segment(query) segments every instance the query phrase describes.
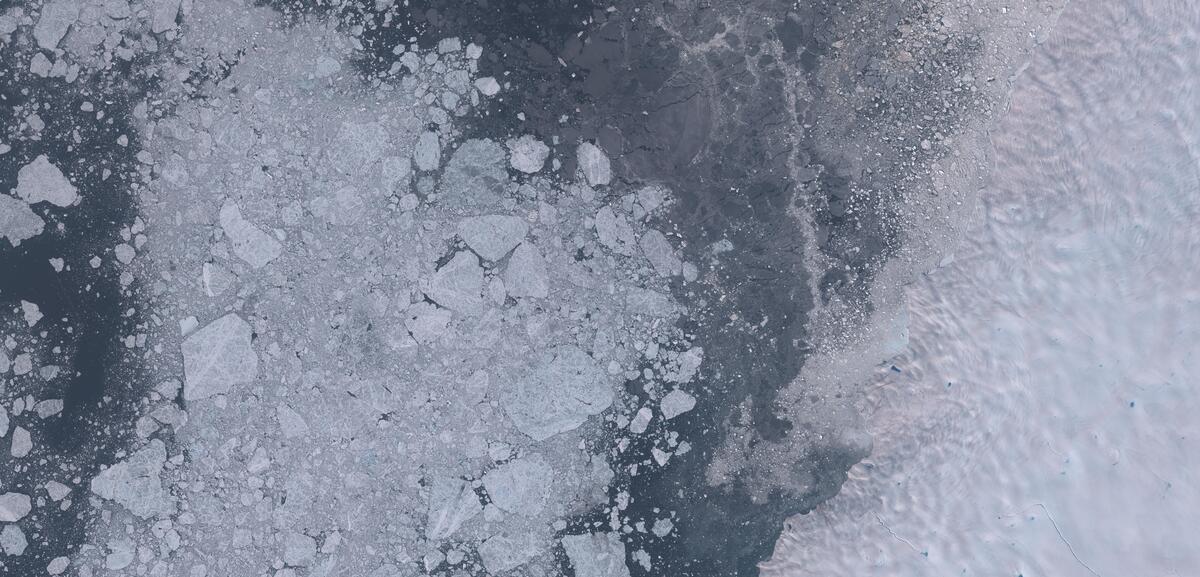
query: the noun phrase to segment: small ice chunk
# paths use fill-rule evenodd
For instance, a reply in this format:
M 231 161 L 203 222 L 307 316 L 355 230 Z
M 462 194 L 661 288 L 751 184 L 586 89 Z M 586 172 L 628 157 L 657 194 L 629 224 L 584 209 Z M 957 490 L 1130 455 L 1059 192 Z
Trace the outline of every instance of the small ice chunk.
M 30 513 L 32 509 L 32 500 L 28 495 L 12 492 L 8 492 L 0 495 L 0 522 L 14 523 L 20 520 Z
M 610 207 L 605 206 L 598 211 L 594 220 L 598 238 L 603 245 L 616 253 L 628 256 L 633 256 L 635 250 L 636 242 L 633 230 L 624 216 L 616 214 Z
M 637 314 L 643 314 L 660 317 L 669 317 L 675 312 L 674 306 L 668 296 L 653 290 L 637 287 L 631 287 L 626 295 L 626 307 L 628 311 Z
M 593 187 L 607 185 L 611 182 L 612 174 L 610 160 L 603 150 L 589 142 L 584 142 L 577 147 L 576 155 L 579 168 L 589 185 Z
M 370 122 L 361 124 L 343 121 L 328 152 L 328 156 L 333 167 L 344 174 L 354 175 L 362 172 L 382 158 L 388 146 L 388 132 L 381 122 Z
M 48 574 L 53 576 L 63 574 L 70 564 L 69 558 L 65 556 L 60 556 L 51 560 L 48 564 L 46 569 Z
M 41 13 L 33 31 L 33 35 L 39 47 L 45 50 L 54 50 L 59 42 L 78 18 L 82 3 L 72 0 L 52 0 L 43 5 Z
M 677 416 L 693 409 L 696 404 L 696 399 L 692 395 L 680 390 L 676 389 L 667 393 L 660 402 L 660 409 L 665 419 L 672 419 Z
M 682 274 L 682 262 L 675 254 L 674 248 L 661 232 L 651 229 L 644 233 L 638 242 L 643 254 L 658 274 L 665 277 Z
M 176 28 L 176 19 L 178 15 L 181 3 L 181 0 L 150 0 L 149 3 L 151 11 L 151 31 L 157 34 Z
M 516 379 L 512 386 L 503 390 L 501 399 L 506 412 L 519 430 L 534 439 L 540 441 L 559 433 L 575 429 L 584 423 L 590 415 L 599 414 L 610 406 L 613 400 L 613 393 L 604 372 L 586 352 L 574 345 L 564 345 L 544 351 L 524 377 Z
M 251 342 L 252 331 L 251 326 L 233 312 L 216 320 L 188 336 L 182 346 L 184 361 L 185 378 L 184 399 L 190 401 L 202 399 L 227 392 L 234 386 L 253 382 L 258 376 L 258 359 Z
M 641 434 L 646 431 L 653 417 L 653 413 L 652 410 L 646 407 L 641 407 L 634 416 L 629 425 L 630 432 L 637 434 Z
M 524 220 L 519 217 L 506 215 L 486 215 L 462 219 L 458 226 L 459 235 L 469 247 L 486 260 L 495 262 L 501 259 L 522 241 L 527 233 L 528 227 Z
M 53 64 L 43 53 L 39 52 L 32 57 L 30 64 L 30 72 L 33 74 L 44 78 L 50 75 Z
M 45 483 L 44 487 L 52 501 L 57 502 L 68 496 L 71 491 L 70 487 L 60 482 L 51 480 Z
M 506 144 L 510 154 L 510 165 L 516 170 L 528 174 L 538 173 L 543 168 L 550 151 L 547 145 L 535 137 L 527 134 L 515 139 L 509 139 Z
M 504 285 L 509 296 L 516 297 L 546 298 L 549 292 L 549 279 L 547 263 L 538 248 L 529 243 L 525 243 L 517 247 L 510 259 L 505 272 Z
M 413 159 L 416 164 L 418 169 L 422 171 L 429 171 L 436 170 L 440 164 L 441 150 L 438 134 L 432 131 L 425 131 L 419 137 L 413 155 Z
M 2 406 L 0 406 L 0 438 L 1 438 L 7 435 L 9 423 L 9 418 L 7 410 Z M 0 371 L 1 374 L 4 371 Z
M 691 381 L 695 376 L 703 360 L 703 347 L 693 347 L 688 350 L 680 354 L 677 360 L 677 369 L 669 372 L 664 376 L 664 380 L 675 383 L 685 383 Z
M 488 96 L 493 96 L 499 92 L 501 87 L 495 78 L 490 76 L 477 79 L 474 84 L 481 94 Z
M 26 549 L 28 544 L 26 537 L 18 525 L 13 524 L 5 526 L 3 530 L 0 530 L 0 547 L 6 555 L 13 556 L 22 556 Z
M 120 243 L 114 247 L 114 254 L 119 263 L 128 264 L 132 262 L 136 255 L 135 249 L 127 243 Z
M 220 224 L 225 234 L 229 237 L 233 252 L 240 258 L 254 268 L 261 268 L 280 256 L 282 252 L 282 244 L 269 234 L 263 231 L 247 220 L 243 218 L 239 206 L 230 201 L 226 201 L 220 209 L 219 218 Z
M 629 577 L 630 573 L 625 563 L 625 548 L 618 535 L 611 533 L 595 533 L 595 534 L 563 536 L 562 543 L 565 551 L 575 569 L 575 577 Z
M 310 565 L 315 558 L 317 551 L 317 545 L 315 539 L 305 534 L 296 531 L 292 531 L 287 533 L 284 539 L 283 561 L 289 566 L 298 567 L 306 567 Z
M 519 531 L 509 535 L 495 535 L 485 540 L 479 545 L 477 550 L 486 570 L 493 575 L 498 575 L 512 570 L 526 563 L 538 555 L 541 550 L 541 544 L 536 533 L 529 531 Z
M 638 203 L 646 213 L 650 213 L 666 203 L 668 193 L 666 189 L 657 185 L 648 185 L 638 190 L 636 194 Z
M 406 310 L 404 322 L 405 326 L 419 345 L 429 345 L 437 341 L 446 331 L 452 317 L 450 311 L 425 302 L 412 305 Z
M 673 522 L 669 519 L 665 518 L 661 518 L 654 521 L 652 533 L 661 538 L 666 536 L 673 530 L 674 526 Z
M 11 246 L 18 246 L 23 241 L 43 233 L 46 222 L 31 209 L 27 203 L 4 194 L 0 194 L 0 237 L 7 239 Z
M 29 301 L 21 300 L 20 303 L 24 319 L 28 327 L 35 326 L 43 316 L 38 305 Z
M 459 529 L 462 525 L 482 512 L 483 508 L 477 496 L 469 483 L 459 478 L 443 477 L 435 480 L 431 491 L 426 530 L 426 536 L 433 541 L 440 541 L 449 537 Z
M 277 418 L 280 424 L 281 430 L 286 438 L 296 438 L 308 434 L 309 430 L 307 424 L 304 420 L 297 412 L 287 405 L 281 403 L 277 408 Z
M 483 302 L 482 294 L 484 279 L 483 271 L 475 254 L 465 251 L 460 251 L 452 259 L 436 272 L 431 280 L 427 295 L 432 300 L 439 305 L 452 310 L 467 313 L 477 312 L 482 306 Z
M 33 446 L 32 440 L 29 431 L 17 425 L 14 429 L 11 441 L 10 453 L 13 458 L 23 458 L 29 454 L 32 450 Z
M 163 487 L 160 477 L 161 470 L 166 460 L 166 449 L 162 441 L 154 439 L 149 444 L 126 459 L 103 471 L 93 478 L 90 485 L 91 491 L 103 499 L 115 501 L 142 519 L 175 513 L 175 503 L 169 492 Z
M 554 480 L 554 471 L 544 458 L 537 453 L 502 465 L 484 475 L 483 483 L 494 504 L 502 510 L 527 516 L 537 516 L 544 508 Z
M 48 202 L 56 206 L 65 207 L 74 204 L 78 199 L 77 188 L 70 182 L 59 168 L 49 161 L 46 155 L 40 155 L 31 162 L 20 169 L 18 173 L 17 195 L 28 203 Z
M 660 466 L 665 466 L 669 460 L 672 455 L 656 447 L 651 449 L 652 456 L 656 463 Z
M 36 412 L 41 419 L 45 419 L 51 416 L 59 414 L 62 410 L 64 406 L 63 400 L 59 399 L 47 399 L 36 403 L 34 407 Z

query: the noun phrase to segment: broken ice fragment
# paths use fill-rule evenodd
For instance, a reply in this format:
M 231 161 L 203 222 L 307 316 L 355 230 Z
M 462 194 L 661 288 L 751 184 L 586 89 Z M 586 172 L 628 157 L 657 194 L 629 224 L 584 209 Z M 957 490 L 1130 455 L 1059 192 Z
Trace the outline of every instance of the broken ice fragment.
M 45 221 L 30 209 L 27 203 L 0 193 L 0 237 L 7 239 L 11 246 L 18 246 L 23 241 L 43 233 Z
M 541 455 L 535 454 L 502 465 L 484 475 L 483 483 L 494 504 L 502 510 L 527 516 L 535 516 L 543 510 L 554 479 L 554 471 Z
M 483 508 L 471 487 L 466 481 L 456 478 L 444 477 L 435 480 L 431 491 L 426 530 L 426 536 L 433 541 L 439 541 L 448 538 L 466 522 L 481 513 Z
M 532 532 L 516 532 L 512 535 L 498 535 L 490 537 L 478 546 L 478 552 L 483 563 L 488 572 L 493 575 L 498 575 L 516 568 L 524 564 L 539 554 L 541 546 L 537 535 Z
M 693 409 L 696 403 L 696 399 L 691 395 L 681 390 L 675 389 L 666 394 L 660 402 L 660 409 L 665 419 L 672 419 L 677 416 Z
M 478 262 L 478 257 L 468 251 L 461 251 L 435 273 L 426 295 L 437 304 L 446 308 L 466 313 L 476 312 L 482 307 L 483 271 Z
M 11 442 L 10 453 L 13 458 L 23 458 L 31 452 L 33 446 L 31 436 L 28 430 L 22 427 L 18 426 L 14 428 Z
M 284 545 L 283 560 L 288 566 L 299 567 L 304 567 L 310 565 L 316 556 L 317 548 L 316 541 L 311 537 L 302 533 L 292 531 L 288 533 L 284 539 Z
M 28 495 L 13 492 L 10 492 L 0 495 L 0 522 L 14 523 L 25 517 L 32 510 L 31 499 Z
M 382 157 L 388 145 L 388 134 L 383 125 L 377 122 L 358 124 L 343 121 L 328 154 L 332 165 L 342 173 L 354 175 L 363 171 Z
M 609 184 L 612 178 L 611 165 L 608 156 L 597 146 L 588 142 L 583 142 L 577 149 L 576 153 L 578 166 L 589 185 L 595 187 Z
M 27 326 L 32 327 L 36 325 L 37 323 L 43 316 L 38 305 L 29 301 L 21 300 L 20 302 L 23 316 Z
M 494 77 L 484 77 L 476 80 L 475 85 L 479 92 L 486 96 L 492 96 L 498 93 L 501 87 Z
M 147 446 L 126 459 L 99 473 L 91 482 L 91 491 L 103 499 L 115 501 L 135 515 L 144 519 L 149 517 L 172 514 L 175 510 L 175 503 L 168 491 L 163 487 L 160 477 L 161 470 L 166 460 L 166 449 L 162 441 L 154 439 Z
M 52 501 L 57 502 L 69 495 L 71 491 L 70 487 L 62 483 L 51 480 L 44 485 L 48 495 Z
M 28 203 L 48 202 L 56 206 L 63 207 L 70 206 L 78 200 L 77 188 L 69 181 L 60 169 L 49 161 L 46 155 L 40 155 L 19 170 L 18 175 L 17 195 Z
M 277 408 L 277 418 L 280 424 L 281 430 L 286 438 L 293 438 L 305 435 L 309 432 L 307 424 L 301 416 L 289 406 L 281 403 Z
M 9 424 L 9 419 L 7 411 L 3 406 L 0 406 L 0 438 L 1 438 L 7 435 L 8 428 Z M 5 371 L 0 371 L 1 374 Z
M 524 220 L 516 216 L 500 215 L 486 215 L 462 219 L 458 226 L 459 235 L 468 246 L 486 260 L 495 262 L 502 258 L 522 241 L 527 233 L 528 227 Z
M 648 407 L 641 407 L 630 422 L 629 429 L 633 434 L 641 434 L 645 432 L 649 425 L 653 416 L 653 412 Z
M 235 385 L 253 382 L 258 375 L 258 359 L 251 342 L 252 328 L 236 314 L 230 313 L 218 319 L 187 337 L 182 346 L 185 375 L 184 398 L 189 401 L 202 399 L 227 392 Z
M 445 195 L 448 202 L 472 209 L 486 208 L 498 208 L 511 182 L 507 172 L 507 156 L 503 147 L 498 143 L 485 139 L 471 139 L 466 141 L 455 150 L 445 169 L 442 180 L 439 184 L 439 191 Z
M 151 11 L 151 31 L 154 33 L 161 33 L 175 28 L 176 24 L 176 20 L 181 4 L 181 0 L 150 0 L 149 4 Z
M 626 308 L 631 313 L 662 317 L 671 316 L 675 311 L 674 306 L 668 296 L 653 290 L 636 287 L 631 287 L 626 295 Z
M 538 248 L 528 243 L 524 243 L 517 247 L 509 261 L 504 278 L 504 285 L 508 295 L 515 297 L 522 297 L 545 298 L 549 291 L 549 277 L 546 262 Z
M 60 556 L 51 560 L 47 565 L 46 570 L 49 575 L 59 575 L 66 571 L 70 563 L 69 557 L 64 556 Z
M 59 414 L 62 410 L 64 405 L 62 399 L 48 399 L 36 403 L 34 408 L 40 419 L 44 419 Z
M 598 414 L 611 406 L 613 394 L 605 374 L 585 351 L 574 345 L 564 345 L 545 351 L 526 375 L 502 391 L 501 399 L 507 414 L 521 432 L 539 441 L 559 433 L 575 429 L 584 423 L 590 415 Z
M 27 548 L 28 542 L 23 532 L 18 525 L 6 525 L 0 533 L 0 548 L 6 555 L 13 556 L 19 556 L 23 554 Z
M 413 159 L 419 170 L 424 171 L 431 171 L 437 169 L 440 164 L 440 158 L 441 152 L 438 134 L 432 131 L 425 131 L 419 137 L 413 155 Z
M 611 250 L 619 254 L 630 256 L 634 255 L 635 240 L 633 230 L 624 216 L 618 215 L 609 207 L 605 206 L 598 211 L 594 220 L 597 235 L 601 243 Z
M 446 331 L 451 319 L 451 312 L 428 303 L 423 302 L 412 305 L 406 312 L 404 323 L 407 330 L 412 334 L 412 338 L 422 345 L 429 345 L 437 341 Z
M 675 255 L 674 248 L 662 233 L 656 230 L 648 230 L 638 241 L 643 254 L 658 274 L 665 277 L 682 274 L 682 261 Z
M 70 27 L 77 20 L 82 3 L 72 0 L 53 0 L 43 5 L 40 16 L 33 30 L 33 35 L 39 47 L 45 50 L 54 50 L 59 42 L 67 32 Z
M 625 563 L 625 548 L 618 535 L 611 533 L 602 534 L 572 535 L 562 537 L 563 547 L 575 570 L 576 577 L 629 577 L 630 573 Z
M 549 148 L 542 141 L 531 135 L 524 135 L 519 138 L 511 139 L 506 142 L 510 155 L 510 166 L 516 170 L 528 174 L 538 173 L 542 169 L 549 154 Z
M 261 268 L 282 254 L 282 245 L 272 236 L 263 231 L 250 222 L 243 218 L 239 207 L 234 203 L 227 201 L 220 210 L 219 217 L 220 224 L 225 234 L 230 240 L 232 250 L 240 258 L 254 268 Z

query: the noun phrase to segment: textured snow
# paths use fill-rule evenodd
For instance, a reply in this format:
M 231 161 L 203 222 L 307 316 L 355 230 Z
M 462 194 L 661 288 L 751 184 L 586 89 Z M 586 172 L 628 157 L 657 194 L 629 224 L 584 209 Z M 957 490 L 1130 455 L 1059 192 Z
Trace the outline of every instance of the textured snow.
M 101 498 L 115 501 L 139 517 L 146 518 L 170 514 L 175 511 L 175 503 L 169 492 L 164 488 L 159 475 L 166 460 L 166 449 L 162 441 L 154 438 L 148 445 L 126 459 L 101 472 L 91 482 L 91 491 Z
M 46 155 L 40 155 L 31 162 L 21 168 L 18 172 L 18 182 L 16 192 L 19 197 L 30 204 L 45 202 L 61 207 L 70 206 L 78 200 L 77 188 L 70 182 L 59 168 L 49 161 Z
M 618 535 L 611 533 L 597 533 L 582 535 L 571 535 L 562 537 L 562 545 L 575 570 L 575 577 L 629 577 L 630 574 L 625 562 L 625 547 Z
M 486 260 L 495 262 L 501 259 L 522 241 L 527 233 L 528 227 L 524 219 L 516 216 L 504 215 L 485 215 L 465 218 L 458 225 L 459 234 L 469 247 Z
M 182 345 L 185 377 L 184 398 L 189 401 L 202 399 L 228 392 L 233 386 L 253 382 L 258 376 L 258 358 L 251 341 L 252 329 L 238 314 L 229 313 L 191 334 Z
M 45 221 L 30 208 L 27 203 L 0 193 L 0 237 L 7 239 L 12 246 L 17 246 L 23 241 L 41 234 L 45 226 Z

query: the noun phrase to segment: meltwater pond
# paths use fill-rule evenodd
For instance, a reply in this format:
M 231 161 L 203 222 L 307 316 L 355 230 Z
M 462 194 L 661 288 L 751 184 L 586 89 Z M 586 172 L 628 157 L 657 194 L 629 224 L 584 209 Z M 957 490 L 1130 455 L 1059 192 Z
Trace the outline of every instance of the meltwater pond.
M 983 192 L 981 216 L 953 255 L 909 289 L 910 346 L 863 400 L 875 440 L 875 455 L 856 467 L 840 495 L 809 515 L 793 518 L 765 572 L 774 575 L 988 575 L 1061 576 L 1195 575 L 1200 562 L 1193 526 L 1200 513 L 1200 428 L 1196 376 L 1200 366 L 1200 228 L 1200 43 L 1200 7 L 1194 2 L 1107 0 L 1073 3 L 1016 84 L 1009 111 L 992 138 L 997 159 L 992 184 Z

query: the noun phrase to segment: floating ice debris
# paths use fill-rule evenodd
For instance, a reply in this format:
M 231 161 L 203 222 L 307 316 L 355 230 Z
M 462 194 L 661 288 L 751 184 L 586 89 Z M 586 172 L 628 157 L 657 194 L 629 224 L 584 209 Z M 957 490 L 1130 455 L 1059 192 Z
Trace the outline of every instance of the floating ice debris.
M 32 357 L 27 353 L 20 353 L 12 360 L 12 369 L 15 375 L 20 376 L 27 374 L 32 371 Z
M 575 429 L 584 423 L 590 415 L 599 414 L 611 405 L 613 393 L 604 373 L 586 352 L 574 345 L 564 345 L 544 352 L 526 376 L 517 380 L 502 392 L 501 398 L 506 412 L 520 431 L 539 441 L 559 433 Z
M 549 290 L 549 277 L 547 263 L 538 248 L 529 243 L 524 243 L 517 247 L 510 259 L 505 272 L 504 285 L 508 295 L 515 297 L 523 297 L 544 298 L 548 296 Z
M 25 322 L 30 327 L 35 326 L 43 316 L 38 305 L 29 301 L 21 300 L 20 304 Z
M 447 205 L 456 204 L 472 209 L 485 208 L 498 208 L 510 182 L 507 171 L 507 155 L 501 144 L 485 139 L 472 139 L 466 141 L 455 150 L 445 169 L 439 189 L 447 198 Z
M 406 312 L 404 321 L 405 327 L 419 344 L 428 345 L 437 341 L 446 331 L 452 317 L 451 311 L 423 302 L 410 306 Z
M 682 262 L 675 254 L 674 248 L 661 232 L 652 229 L 646 231 L 638 241 L 643 254 L 658 274 L 662 276 L 674 276 L 682 273 Z
M 281 430 L 286 438 L 294 438 L 306 435 L 309 431 L 307 424 L 304 420 L 297 412 L 287 405 L 281 403 L 277 408 L 276 413 L 280 426 Z
M 72 0 L 52 0 L 43 5 L 41 13 L 33 31 L 33 35 L 39 47 L 45 50 L 54 50 L 59 42 L 78 18 L 82 3 Z
M 462 219 L 458 226 L 459 235 L 467 245 L 484 259 L 490 261 L 498 261 L 506 255 L 523 240 L 529 227 L 521 217 L 505 215 L 486 215 Z
M 626 308 L 631 313 L 662 317 L 671 316 L 675 311 L 674 306 L 668 296 L 650 289 L 634 287 L 629 289 L 626 298 Z
M 181 0 L 150 0 L 149 5 L 151 12 L 151 31 L 157 34 L 176 28 L 176 19 L 178 15 L 181 3 Z
M 449 477 L 441 477 L 433 482 L 430 498 L 426 530 L 426 536 L 433 541 L 439 541 L 448 538 L 466 522 L 481 513 L 483 508 L 469 483 L 461 479 Z
M 55 576 L 64 573 L 70 564 L 69 558 L 65 556 L 61 556 L 53 559 L 48 563 L 46 570 L 49 575 Z
M 236 314 L 230 313 L 216 320 L 187 337 L 182 346 L 185 375 L 184 398 L 189 401 L 202 399 L 227 392 L 235 385 L 253 382 L 258 375 L 258 359 L 251 342 L 252 328 Z
M 329 149 L 328 156 L 333 167 L 345 174 L 357 174 L 381 159 L 388 146 L 388 135 L 384 126 L 377 122 L 359 124 L 348 122 L 342 122 L 333 144 Z
M 284 539 L 283 561 L 289 566 L 298 567 L 306 567 L 310 565 L 315 558 L 317 551 L 317 545 L 315 540 L 311 537 L 305 534 L 298 532 L 292 531 L 287 533 Z
M 224 232 L 230 241 L 233 252 L 240 258 L 254 268 L 261 268 L 282 254 L 282 246 L 274 237 L 259 229 L 255 225 L 243 218 L 239 207 L 231 202 L 226 202 L 220 210 L 219 217 L 220 224 Z
M 18 556 L 23 555 L 27 547 L 28 543 L 25 535 L 18 525 L 6 525 L 0 532 L 0 547 L 6 555 L 13 556 Z
M 27 203 L 4 194 L 0 194 L 0 237 L 7 239 L 11 246 L 18 246 L 23 241 L 43 233 L 46 222 L 31 209 Z
M 469 313 L 478 311 L 483 303 L 483 270 L 479 264 L 478 257 L 467 251 L 461 251 L 433 275 L 427 294 L 428 297 L 440 306 L 460 312 Z
M 120 243 L 114 247 L 114 254 L 117 260 L 122 264 L 130 264 L 136 255 L 135 249 L 130 245 L 126 243 Z
M 510 164 L 514 169 L 527 174 L 533 174 L 539 172 L 543 168 L 550 151 L 547 145 L 532 135 L 524 135 L 515 139 L 511 139 L 506 142 L 510 156 Z
M 6 409 L 2 406 L 0 406 L 0 439 L 7 435 L 9 423 L 9 417 Z M 0 371 L 1 374 L 5 371 Z
M 675 362 L 677 366 L 675 370 L 667 372 L 664 376 L 664 380 L 675 383 L 683 383 L 691 381 L 695 376 L 703 360 L 703 348 L 699 347 L 693 347 L 681 353 L 680 353 Z
M 69 181 L 60 169 L 49 161 L 46 155 L 40 155 L 18 171 L 17 196 L 29 203 L 47 202 L 60 207 L 70 206 L 78 200 L 77 188 Z
M 515 532 L 511 535 L 498 535 L 488 538 L 479 545 L 477 550 L 486 569 L 490 574 L 497 575 L 507 572 L 524 564 L 539 554 L 541 548 L 541 544 L 537 536 L 532 532 Z
M 474 84 L 481 94 L 488 96 L 493 96 L 500 91 L 500 85 L 494 77 L 484 77 L 476 80 Z
M 653 417 L 653 413 L 652 410 L 646 407 L 642 407 L 637 412 L 632 419 L 629 425 L 630 432 L 637 434 L 641 434 L 646 431 Z
M 36 403 L 34 407 L 35 411 L 42 420 L 58 414 L 62 411 L 64 405 L 62 399 L 48 399 Z
M 654 211 L 665 203 L 667 199 L 667 190 L 661 186 L 655 185 L 648 185 L 638 190 L 636 194 L 638 203 L 646 213 L 650 213 Z
M 13 458 L 23 458 L 31 452 L 33 447 L 32 440 L 30 432 L 22 427 L 18 426 L 14 428 L 11 441 L 10 453 Z
M 563 547 L 575 570 L 576 577 L 629 577 L 630 573 L 625 563 L 625 548 L 618 535 L 610 533 L 583 535 L 569 535 L 562 538 Z
M 609 207 L 605 206 L 598 211 L 594 220 L 598 238 L 602 245 L 619 254 L 630 256 L 634 254 L 636 243 L 634 232 L 625 217 L 617 214 Z
M 502 465 L 484 475 L 483 483 L 494 504 L 502 510 L 527 516 L 535 516 L 542 511 L 549 495 L 554 478 L 554 471 L 541 455 L 535 454 Z
M 128 458 L 99 473 L 91 482 L 91 491 L 101 498 L 114 501 L 127 509 L 136 516 L 143 518 L 172 514 L 175 510 L 174 500 L 163 486 L 160 477 L 161 470 L 166 460 L 166 450 L 163 442 L 155 438 L 144 448 L 135 453 Z
M 48 495 L 52 501 L 57 502 L 68 496 L 71 492 L 71 488 L 60 482 L 51 480 L 45 483 L 44 487 Z
M 0 522 L 14 523 L 20 520 L 30 513 L 32 508 L 31 499 L 28 495 L 12 492 L 8 492 L 0 495 Z
M 597 146 L 588 142 L 584 142 L 577 147 L 576 155 L 579 168 L 589 185 L 595 187 L 609 184 L 612 178 L 611 165 L 608 156 Z
M 696 400 L 692 395 L 677 389 L 667 393 L 660 402 L 660 409 L 665 419 L 672 419 L 677 416 L 692 410 L 695 406 Z
M 438 134 L 432 131 L 425 131 L 419 137 L 413 155 L 413 159 L 419 170 L 424 171 L 429 171 L 436 170 L 440 164 L 441 150 Z

